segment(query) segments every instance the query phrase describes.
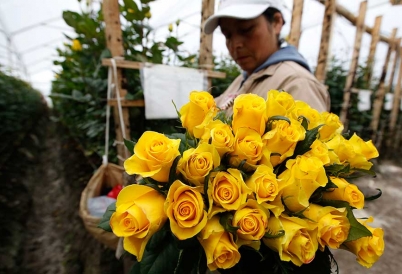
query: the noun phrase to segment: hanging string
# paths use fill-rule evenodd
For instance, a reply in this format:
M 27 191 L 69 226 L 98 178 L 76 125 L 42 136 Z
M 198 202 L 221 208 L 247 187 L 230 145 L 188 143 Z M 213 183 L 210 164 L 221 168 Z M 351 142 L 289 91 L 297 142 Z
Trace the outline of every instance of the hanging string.
M 111 60 L 112 65 L 113 66 L 109 68 L 108 75 L 107 103 L 111 98 L 112 90 L 115 89 L 119 117 L 120 127 L 122 132 L 122 136 L 125 140 L 126 137 L 125 126 L 123 118 L 123 114 L 122 110 L 120 92 L 117 82 L 118 77 L 117 76 L 117 67 L 116 62 L 113 57 Z M 111 108 L 109 104 L 107 104 L 106 111 L 106 118 L 105 141 L 105 155 L 103 155 L 103 164 L 107 164 L 108 162 L 109 135 L 110 125 L 110 108 Z M 125 159 L 124 159 L 118 154 L 118 158 L 123 161 L 128 158 L 127 150 L 125 148 L 124 151 Z M 115 141 L 114 144 L 124 145 L 124 143 Z

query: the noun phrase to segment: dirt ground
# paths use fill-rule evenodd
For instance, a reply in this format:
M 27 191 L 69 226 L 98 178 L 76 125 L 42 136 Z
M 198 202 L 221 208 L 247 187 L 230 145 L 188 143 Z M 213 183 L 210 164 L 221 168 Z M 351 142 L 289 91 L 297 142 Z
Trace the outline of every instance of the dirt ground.
M 84 228 L 78 214 L 78 206 L 81 193 L 97 165 L 88 161 L 74 141 L 66 137 L 66 132 L 57 123 L 47 120 L 42 122 L 41 131 L 28 136 L 25 147 L 18 150 L 10 161 L 19 162 L 18 166 L 13 168 L 4 167 L 0 172 L 0 186 L 3 190 L 0 194 L 0 227 L 2 236 L 0 240 L 0 273 L 22 273 L 49 274 L 58 273 L 63 274 L 86 273 L 123 273 L 123 264 L 114 258 L 114 252 L 97 242 Z M 402 165 L 389 161 L 379 161 L 377 178 L 366 177 L 354 182 L 363 188 L 375 189 L 379 188 L 384 192 L 380 199 L 366 203 L 366 209 L 359 211 L 358 217 L 366 217 L 373 215 L 375 219 L 373 226 L 383 227 L 385 234 L 385 254 L 370 270 L 360 266 L 351 253 L 342 250 L 334 252 L 341 274 L 346 273 L 362 274 L 371 273 L 399 273 L 402 268 L 402 260 L 398 259 L 402 251 L 402 235 L 399 231 L 402 226 Z M 46 140 L 42 146 L 40 140 Z

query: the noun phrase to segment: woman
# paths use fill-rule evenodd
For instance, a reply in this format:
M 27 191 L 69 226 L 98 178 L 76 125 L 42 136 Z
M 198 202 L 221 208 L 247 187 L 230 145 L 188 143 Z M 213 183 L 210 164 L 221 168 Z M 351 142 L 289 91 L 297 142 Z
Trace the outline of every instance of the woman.
M 307 62 L 293 46 L 284 45 L 279 37 L 284 21 L 281 11 L 281 0 L 221 0 L 218 12 L 206 21 L 204 29 L 205 33 L 210 34 L 219 26 L 226 39 L 226 45 L 231 56 L 244 72 L 234 81 L 222 95 L 216 98 L 217 105 L 231 114 L 233 101 L 239 94 L 254 93 L 267 99 L 267 92 L 272 89 L 283 90 L 290 93 L 295 99 L 304 101 L 319 111 L 329 111 L 330 105 L 330 98 L 325 86 L 318 81 L 311 72 Z

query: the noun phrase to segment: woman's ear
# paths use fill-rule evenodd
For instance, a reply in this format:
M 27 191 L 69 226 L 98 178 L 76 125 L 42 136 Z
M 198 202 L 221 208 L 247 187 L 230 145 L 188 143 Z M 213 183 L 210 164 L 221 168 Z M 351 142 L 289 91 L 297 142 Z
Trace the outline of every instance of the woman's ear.
M 279 12 L 277 12 L 274 14 L 274 18 L 273 27 L 276 35 L 279 35 L 284 24 L 284 20 L 282 14 Z

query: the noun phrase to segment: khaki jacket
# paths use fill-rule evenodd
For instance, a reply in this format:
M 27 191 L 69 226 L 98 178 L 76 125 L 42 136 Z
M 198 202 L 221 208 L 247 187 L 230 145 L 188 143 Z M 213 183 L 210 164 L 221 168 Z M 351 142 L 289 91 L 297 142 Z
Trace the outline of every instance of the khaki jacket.
M 236 78 L 224 93 L 215 99 L 218 107 L 225 109 L 228 115 L 233 114 L 232 107 L 234 98 L 240 94 L 251 93 L 259 95 L 265 99 L 267 98 L 267 92 L 272 89 L 283 90 L 291 94 L 296 100 L 300 100 L 306 102 L 313 108 L 320 112 L 325 111 L 329 111 L 330 107 L 330 97 L 326 87 L 322 84 L 307 70 L 298 64 L 292 61 L 286 61 L 272 65 L 249 76 L 242 86 L 241 84 L 244 78 L 241 74 Z

